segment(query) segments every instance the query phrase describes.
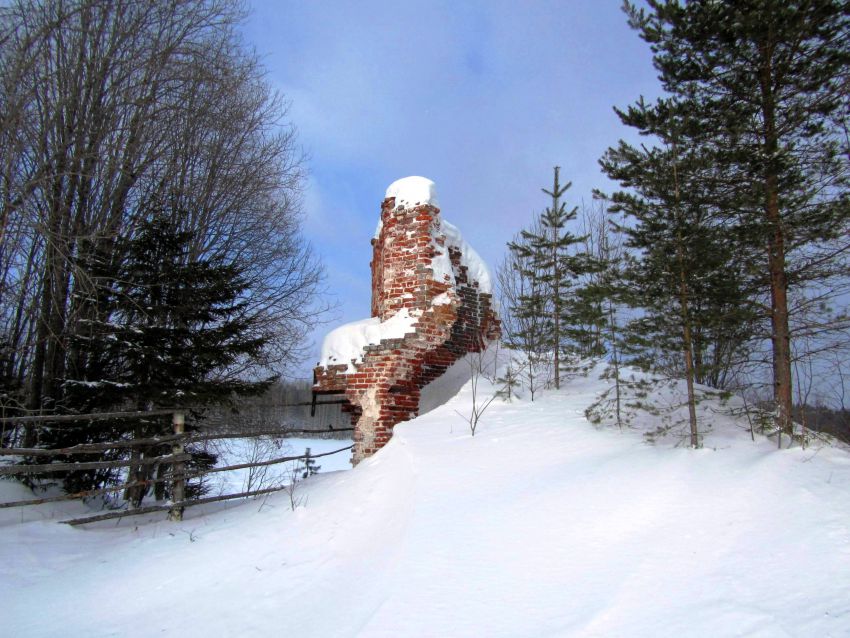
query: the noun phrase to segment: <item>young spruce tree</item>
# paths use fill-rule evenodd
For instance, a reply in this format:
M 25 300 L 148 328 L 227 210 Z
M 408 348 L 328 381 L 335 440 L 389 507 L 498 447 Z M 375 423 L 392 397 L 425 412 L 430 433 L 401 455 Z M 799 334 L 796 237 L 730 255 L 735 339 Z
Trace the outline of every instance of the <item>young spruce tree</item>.
M 577 206 L 568 211 L 561 198 L 572 184 L 568 183 L 562 185 L 559 180 L 560 167 L 555 167 L 552 190 L 542 189 L 551 199 L 551 203 L 540 216 L 538 226 L 531 230 L 522 230 L 520 241 L 510 242 L 509 247 L 526 265 L 528 275 L 535 278 L 534 294 L 520 298 L 518 307 L 511 310 L 521 315 L 535 315 L 542 318 L 545 326 L 544 346 L 553 353 L 554 383 L 556 389 L 560 387 L 561 360 L 566 342 L 567 328 L 574 319 L 571 312 L 571 296 L 577 278 L 588 269 L 587 256 L 576 252 L 575 247 L 582 240 L 567 229 L 567 224 L 576 218 Z

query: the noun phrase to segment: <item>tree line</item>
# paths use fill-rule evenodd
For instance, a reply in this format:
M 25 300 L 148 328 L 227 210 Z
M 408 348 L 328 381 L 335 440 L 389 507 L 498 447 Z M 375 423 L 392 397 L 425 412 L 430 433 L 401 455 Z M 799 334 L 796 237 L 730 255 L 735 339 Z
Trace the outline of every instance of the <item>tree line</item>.
M 169 2 L 137 2 L 133 0 L 16 0 L 0 9 L 0 405 L 4 414 L 65 413 L 217 404 L 262 391 L 283 370 L 300 359 L 305 335 L 321 310 L 322 266 L 300 233 L 300 194 L 305 173 L 285 100 L 268 86 L 257 56 L 244 45 L 237 30 L 244 14 L 241 3 L 231 0 L 176 0 Z M 48 433 L 42 443 L 66 445 L 114 436 L 119 423 Z M 148 437 L 168 426 L 154 418 L 136 424 L 134 435 Z M 34 445 L 37 433 L 32 427 L 18 444 Z M 85 487 L 105 479 L 88 475 Z
M 612 193 L 595 192 L 593 203 L 583 207 L 581 234 L 572 234 L 567 224 L 576 219 L 577 208 L 567 211 L 556 167 L 550 207 L 509 245 L 509 255 L 499 274 L 509 343 L 526 353 L 525 382 L 533 391 L 540 384 L 541 358 L 553 357 L 556 388 L 565 352 L 576 358 L 607 353 L 615 372 L 623 360 L 673 372 L 687 381 L 691 446 L 699 446 L 694 383 L 740 390 L 768 376 L 773 421 L 781 434 L 793 436 L 794 403 L 805 405 L 814 367 L 842 366 L 848 347 L 850 272 L 850 138 L 848 134 L 850 59 L 850 5 L 840 0 L 749 0 L 734 3 L 649 0 L 643 8 L 624 2 L 629 23 L 650 46 L 665 97 L 649 103 L 642 98 L 625 108 L 614 108 L 622 122 L 648 140 L 640 146 L 621 141 L 600 158 L 601 170 L 622 188 Z

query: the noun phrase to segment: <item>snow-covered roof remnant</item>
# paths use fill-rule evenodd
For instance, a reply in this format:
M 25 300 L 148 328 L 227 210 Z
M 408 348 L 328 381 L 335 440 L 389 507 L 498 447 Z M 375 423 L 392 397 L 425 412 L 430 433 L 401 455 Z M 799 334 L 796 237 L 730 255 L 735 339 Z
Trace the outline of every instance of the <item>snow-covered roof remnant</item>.
M 330 332 L 324 339 L 321 351 L 320 365 L 325 367 L 344 364 L 348 366 L 347 372 L 355 372 L 354 364 L 362 362 L 366 346 L 379 344 L 382 340 L 401 338 L 408 334 L 413 332 L 420 313 L 403 308 L 397 313 L 383 322 L 377 317 L 356 321 L 342 325 Z

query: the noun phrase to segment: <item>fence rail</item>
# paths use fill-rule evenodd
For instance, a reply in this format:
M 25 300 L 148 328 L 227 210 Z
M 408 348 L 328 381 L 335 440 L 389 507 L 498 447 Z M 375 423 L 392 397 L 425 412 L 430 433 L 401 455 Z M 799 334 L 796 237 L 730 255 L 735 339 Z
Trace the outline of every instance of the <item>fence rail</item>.
M 268 494 L 286 489 L 286 487 L 274 487 L 240 493 L 186 500 L 164 505 L 157 505 L 117 512 L 109 512 L 102 514 L 59 521 L 60 523 L 74 526 L 135 515 L 152 513 L 160 511 L 171 511 L 176 507 L 182 508 L 235 499 Z
M 167 445 L 171 446 L 171 453 L 151 457 L 128 459 L 49 463 L 36 463 L 0 466 L 0 476 L 40 475 L 52 472 L 150 466 L 171 466 L 171 475 L 128 481 L 124 484 L 54 496 L 0 503 L 0 509 L 35 505 L 68 500 L 75 500 L 164 483 L 170 483 L 172 487 L 172 502 L 111 512 L 61 521 L 66 524 L 77 525 L 167 510 L 169 520 L 182 520 L 184 508 L 209 503 L 272 493 L 287 488 L 282 486 L 202 498 L 184 498 L 185 481 L 210 474 L 249 468 L 265 467 L 292 461 L 324 457 L 350 450 L 353 445 L 318 454 L 295 455 L 186 472 L 184 463 L 192 458 L 192 453 L 185 453 L 185 446 L 194 443 L 214 440 L 271 436 L 282 438 L 292 434 L 325 434 L 332 432 L 352 431 L 354 428 L 335 428 L 331 426 L 327 429 L 292 428 L 256 429 L 240 432 L 184 433 L 184 414 L 182 410 L 164 409 L 144 412 L 119 412 L 78 415 L 36 415 L 1 418 L 0 424 L 11 423 L 51 427 L 55 424 L 63 425 L 76 421 L 88 421 L 110 419 L 135 419 L 156 416 L 172 415 L 173 433 L 154 437 L 82 444 L 63 448 L 0 448 L 0 456 L 17 456 L 30 458 L 96 454 L 118 449 L 132 449 Z
M 283 430 L 279 428 L 237 432 L 194 434 L 174 434 L 155 437 L 108 442 L 76 445 L 71 447 L 50 449 L 42 448 L 0 448 L 0 456 L 24 456 L 28 457 L 43 456 L 59 456 L 77 454 L 92 454 L 115 449 L 145 447 L 160 444 L 172 443 L 178 440 L 183 440 L 184 444 L 188 444 L 213 440 L 240 438 L 254 438 L 266 436 L 285 437 L 294 434 L 324 434 L 340 432 L 353 431 L 353 428 L 336 428 L 330 427 L 324 430 L 293 428 L 288 428 Z
M 191 454 L 168 454 L 159 456 L 128 460 L 77 462 L 42 464 L 13 465 L 0 467 L 0 476 L 7 475 L 32 475 L 50 472 L 104 469 L 142 465 L 156 465 L 166 463 L 171 464 L 191 459 Z
M 173 409 L 158 409 L 160 410 L 142 411 L 106 412 L 101 413 L 81 414 L 53 415 L 44 415 L 46 414 L 5 417 L 0 418 L 0 424 L 5 424 L 9 423 L 20 424 L 42 423 L 47 422 L 52 423 L 64 423 L 78 421 L 107 420 L 111 419 L 134 418 L 139 418 L 172 415 L 181 411 Z

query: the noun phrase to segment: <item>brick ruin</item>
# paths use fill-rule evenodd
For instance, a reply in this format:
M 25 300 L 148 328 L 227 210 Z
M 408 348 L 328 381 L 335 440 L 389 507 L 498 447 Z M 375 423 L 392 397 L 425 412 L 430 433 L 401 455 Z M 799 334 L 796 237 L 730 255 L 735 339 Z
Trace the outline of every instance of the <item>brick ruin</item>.
M 441 220 L 432 182 L 421 178 L 404 178 L 389 188 L 381 206 L 381 223 L 373 241 L 371 319 L 339 328 L 326 337 L 321 363 L 314 370 L 313 400 L 328 395 L 344 395 L 343 410 L 350 414 L 354 430 L 353 465 L 372 455 L 389 441 L 394 425 L 418 416 L 422 388 L 445 373 L 448 368 L 467 353 L 480 351 L 500 335 L 500 324 L 493 306 L 489 278 L 483 264 L 453 226 Z M 333 351 L 334 341 L 344 343 L 359 331 L 372 331 L 355 350 Z

